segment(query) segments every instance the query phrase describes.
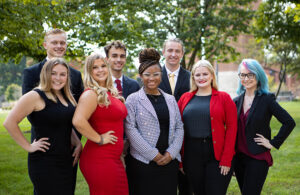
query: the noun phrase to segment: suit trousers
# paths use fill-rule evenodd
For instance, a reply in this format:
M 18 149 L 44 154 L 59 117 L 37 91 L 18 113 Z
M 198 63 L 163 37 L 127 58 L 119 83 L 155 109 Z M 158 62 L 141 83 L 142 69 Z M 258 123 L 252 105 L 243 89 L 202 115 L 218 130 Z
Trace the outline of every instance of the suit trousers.
M 232 168 L 226 176 L 222 175 L 220 171 L 219 165 L 219 161 L 215 160 L 212 139 L 210 138 L 186 138 L 185 141 L 184 157 L 184 161 L 183 166 L 188 178 L 190 184 L 195 195 L 225 195 L 232 176 L 233 170 L 232 172 Z
M 267 162 L 263 160 L 258 160 L 250 157 L 242 153 L 239 153 L 235 155 L 234 160 L 234 169 L 236 177 L 237 180 L 242 194 L 245 195 L 257 195 L 261 194 L 262 189 L 268 173 L 269 167 Z

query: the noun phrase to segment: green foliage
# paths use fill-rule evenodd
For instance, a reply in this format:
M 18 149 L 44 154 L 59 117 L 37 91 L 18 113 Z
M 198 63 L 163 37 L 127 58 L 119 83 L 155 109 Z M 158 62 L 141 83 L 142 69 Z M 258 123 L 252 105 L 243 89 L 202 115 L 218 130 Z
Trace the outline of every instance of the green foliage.
M 271 41 L 278 40 L 285 42 L 300 44 L 300 39 L 299 35 L 300 31 L 300 23 L 295 21 L 295 17 L 296 11 L 295 13 L 296 8 L 293 8 L 291 3 L 293 1 L 273 0 L 266 0 L 260 4 L 259 9 L 257 10 L 254 24 L 255 28 L 255 33 L 257 37 L 267 39 Z M 299 7 L 299 3 L 293 5 Z
M 27 58 L 23 57 L 18 65 L 13 61 L 15 60 L 10 60 L 6 63 L 1 63 L 0 61 L 0 74 L 1 72 L 0 81 L 0 94 L 4 94 L 4 93 L 7 88 L 9 84 L 14 83 L 18 85 L 21 85 L 22 79 L 22 72 L 26 65 L 26 59 Z
M 137 0 L 124 3 L 128 8 L 124 13 L 129 24 L 135 28 L 136 32 L 141 33 L 145 39 L 139 40 L 139 45 L 149 47 L 162 48 L 163 41 L 168 37 L 177 37 L 181 39 L 185 45 L 186 51 L 182 62 L 182 66 L 190 70 L 196 59 L 204 56 L 210 60 L 217 60 L 223 62 L 229 61 L 236 58 L 237 53 L 235 49 L 229 44 L 235 41 L 239 34 L 248 32 L 249 23 L 252 17 L 253 13 L 250 8 L 251 0 L 237 1 L 218 0 L 216 1 L 183 0 L 169 1 L 147 0 L 146 1 Z
M 300 13 L 299 11 L 300 5 L 299 1 L 289 0 L 266 0 L 261 3 L 259 8 L 256 13 L 255 21 L 253 26 L 253 30 L 257 39 L 263 43 L 265 48 L 270 51 L 270 55 L 268 55 L 268 61 L 270 65 L 280 65 L 280 82 L 277 93 L 278 95 L 280 88 L 281 84 L 285 76 L 285 72 L 294 74 L 296 73 L 300 73 L 300 54 L 299 56 L 300 48 L 300 23 L 299 19 Z
M 21 87 L 19 85 L 12 83 L 14 84 L 10 84 L 7 88 L 5 92 L 5 97 L 7 101 L 13 101 L 18 100 L 21 96 L 22 95 L 21 91 Z
M 104 1 L 80 0 L 70 0 L 66 1 L 60 0 L 5 0 L 0 3 L 0 51 L 0 55 L 6 60 L 12 58 L 19 59 L 23 55 L 32 57 L 37 60 L 43 59 L 45 55 L 42 45 L 45 28 L 61 28 L 68 31 L 69 39 L 67 56 L 72 57 L 82 56 L 91 53 L 90 44 L 95 44 L 100 48 L 110 41 L 118 39 L 126 43 L 129 53 L 129 62 L 132 66 L 132 58 L 137 56 L 140 49 L 144 47 L 154 47 L 161 50 L 163 41 L 168 37 L 175 36 L 183 40 L 186 48 L 186 54 L 182 63 L 183 67 L 190 68 L 197 58 L 204 56 L 209 60 L 228 61 L 236 58 L 237 53 L 231 43 L 236 40 L 239 34 L 248 32 L 249 23 L 253 14 L 249 4 L 255 0 L 216 0 L 212 1 L 204 0 L 177 0 L 171 1 L 149 0 L 128 0 L 120 1 L 108 0 Z

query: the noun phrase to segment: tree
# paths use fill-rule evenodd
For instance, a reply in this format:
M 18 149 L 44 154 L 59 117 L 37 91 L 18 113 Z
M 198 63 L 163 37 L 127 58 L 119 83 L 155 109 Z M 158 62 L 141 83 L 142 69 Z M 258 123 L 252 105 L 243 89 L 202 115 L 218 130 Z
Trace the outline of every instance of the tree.
M 299 10 L 300 3 L 294 4 L 292 0 L 288 1 L 280 0 L 266 0 L 260 4 L 259 8 L 256 13 L 254 25 L 254 32 L 256 37 L 262 39 L 266 39 L 270 41 L 270 42 L 278 40 L 286 42 L 297 43 L 295 44 L 300 44 L 300 23 L 296 19 L 296 12 L 300 15 Z M 298 12 L 296 11 L 298 7 Z M 294 8 L 292 7 L 297 6 Z
M 299 54 L 298 49 L 296 45 L 292 43 L 279 41 L 276 41 L 272 43 L 272 56 L 269 63 L 272 65 L 278 65 L 279 63 L 280 68 L 279 75 L 279 79 L 280 81 L 275 96 L 277 97 L 281 89 L 282 84 L 286 78 L 286 74 L 287 72 L 291 72 L 291 68 L 297 66 L 299 63 Z
M 280 72 L 279 77 L 280 81 L 279 86 L 276 93 L 276 98 L 279 93 L 287 72 L 293 74 L 300 73 L 300 58 L 299 54 L 300 50 L 300 22 L 299 18 L 300 14 L 299 10 L 300 6 L 300 2 L 293 0 L 265 0 L 260 6 L 256 14 L 255 20 L 253 28 L 256 38 L 263 43 L 265 48 L 269 50 L 273 55 L 273 64 L 280 64 Z
M 16 64 L 13 59 L 6 63 L 0 63 L 0 74 L 1 72 L 0 81 L 0 86 L 1 86 L 0 90 L 0 94 L 4 94 L 4 93 L 8 86 L 12 83 L 14 83 L 18 85 L 21 85 L 22 79 L 22 72 L 23 70 L 26 66 L 26 58 L 24 57 L 22 57 L 20 63 Z
M 217 60 L 221 62 L 227 62 L 235 58 L 237 53 L 230 44 L 237 39 L 238 35 L 249 32 L 249 23 L 252 17 L 253 13 L 250 6 L 251 0 L 236 1 L 232 0 L 179 0 L 169 1 L 147 0 L 145 1 L 137 0 L 125 2 L 127 9 L 123 12 L 129 24 L 133 26 L 137 32 L 142 32 L 140 44 L 147 47 L 161 48 L 164 40 L 169 36 L 177 37 L 181 39 L 185 45 L 186 51 L 182 61 L 182 66 L 188 69 L 194 64 L 197 57 L 200 58 L 203 56 L 209 60 Z
M 61 28 L 68 31 L 74 27 L 78 23 L 85 12 L 78 8 L 80 7 L 79 1 L 71 0 L 66 1 L 60 0 L 16 0 L 2 0 L 0 4 L 0 55 L 4 60 L 15 59 L 17 63 L 23 56 L 30 56 L 37 60 L 42 60 L 45 56 L 45 52 L 42 46 L 43 39 L 46 26 L 53 28 Z M 81 48 L 77 49 L 73 47 L 74 43 L 70 43 L 70 48 L 67 52 L 67 55 L 74 56 L 79 55 L 83 55 L 83 49 Z
M 22 95 L 21 91 L 21 87 L 19 85 L 15 84 L 10 84 L 7 88 L 5 92 L 5 97 L 7 101 L 13 101 L 18 100 L 21 96 Z
M 237 51 L 229 44 L 236 40 L 238 34 L 249 32 L 249 23 L 253 15 L 250 5 L 254 0 L 176 0 L 169 1 L 153 0 L 125 0 L 121 1 L 109 0 L 102 1 L 82 0 L 70 0 L 66 1 L 60 0 L 34 0 L 30 1 L 26 0 L 3 0 L 0 5 L 0 25 L 4 27 L 0 32 L 0 56 L 6 59 L 12 58 L 17 58 L 23 55 L 32 57 L 40 61 L 45 56 L 45 52 L 41 47 L 43 39 L 44 26 L 61 28 L 69 32 L 69 48 L 67 52 L 67 56 L 74 57 L 90 53 L 89 44 L 97 44 L 99 47 L 105 45 L 109 41 L 119 39 L 125 42 L 128 48 L 129 54 L 129 61 L 138 54 L 138 51 L 143 47 L 154 47 L 161 50 L 163 41 L 170 36 L 174 36 L 183 40 L 186 50 L 182 63 L 183 66 L 190 69 L 196 59 L 203 56 L 210 60 L 217 60 L 221 62 L 226 62 L 236 58 Z

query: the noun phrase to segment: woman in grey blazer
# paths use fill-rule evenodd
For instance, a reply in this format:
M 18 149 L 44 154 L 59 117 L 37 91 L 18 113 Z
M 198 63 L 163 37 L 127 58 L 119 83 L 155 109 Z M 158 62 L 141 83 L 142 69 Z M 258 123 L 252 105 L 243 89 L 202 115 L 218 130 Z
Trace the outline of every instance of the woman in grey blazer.
M 179 165 L 181 159 L 180 154 L 183 138 L 183 126 L 177 104 L 175 98 L 159 89 L 158 87 L 161 81 L 162 70 L 159 63 L 160 55 L 155 49 L 149 48 L 141 51 L 139 55 L 140 66 L 139 67 L 139 73 L 144 85 L 139 91 L 130 95 L 126 101 L 126 106 L 128 110 L 128 115 L 125 124 L 125 131 L 130 143 L 130 154 L 126 169 L 128 178 L 129 188 L 130 195 L 145 195 L 149 194 L 164 195 L 177 195 L 177 176 Z

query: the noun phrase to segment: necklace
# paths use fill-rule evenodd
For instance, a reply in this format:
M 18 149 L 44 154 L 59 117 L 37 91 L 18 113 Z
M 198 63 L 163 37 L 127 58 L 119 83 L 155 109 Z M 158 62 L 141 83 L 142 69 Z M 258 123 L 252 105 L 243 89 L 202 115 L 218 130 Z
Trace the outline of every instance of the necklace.
M 158 102 L 158 100 L 161 94 L 155 95 L 151 94 L 147 94 L 147 96 L 151 99 L 155 101 L 153 102 Z
M 247 107 L 251 107 L 254 99 L 254 96 L 245 96 L 245 104 Z

